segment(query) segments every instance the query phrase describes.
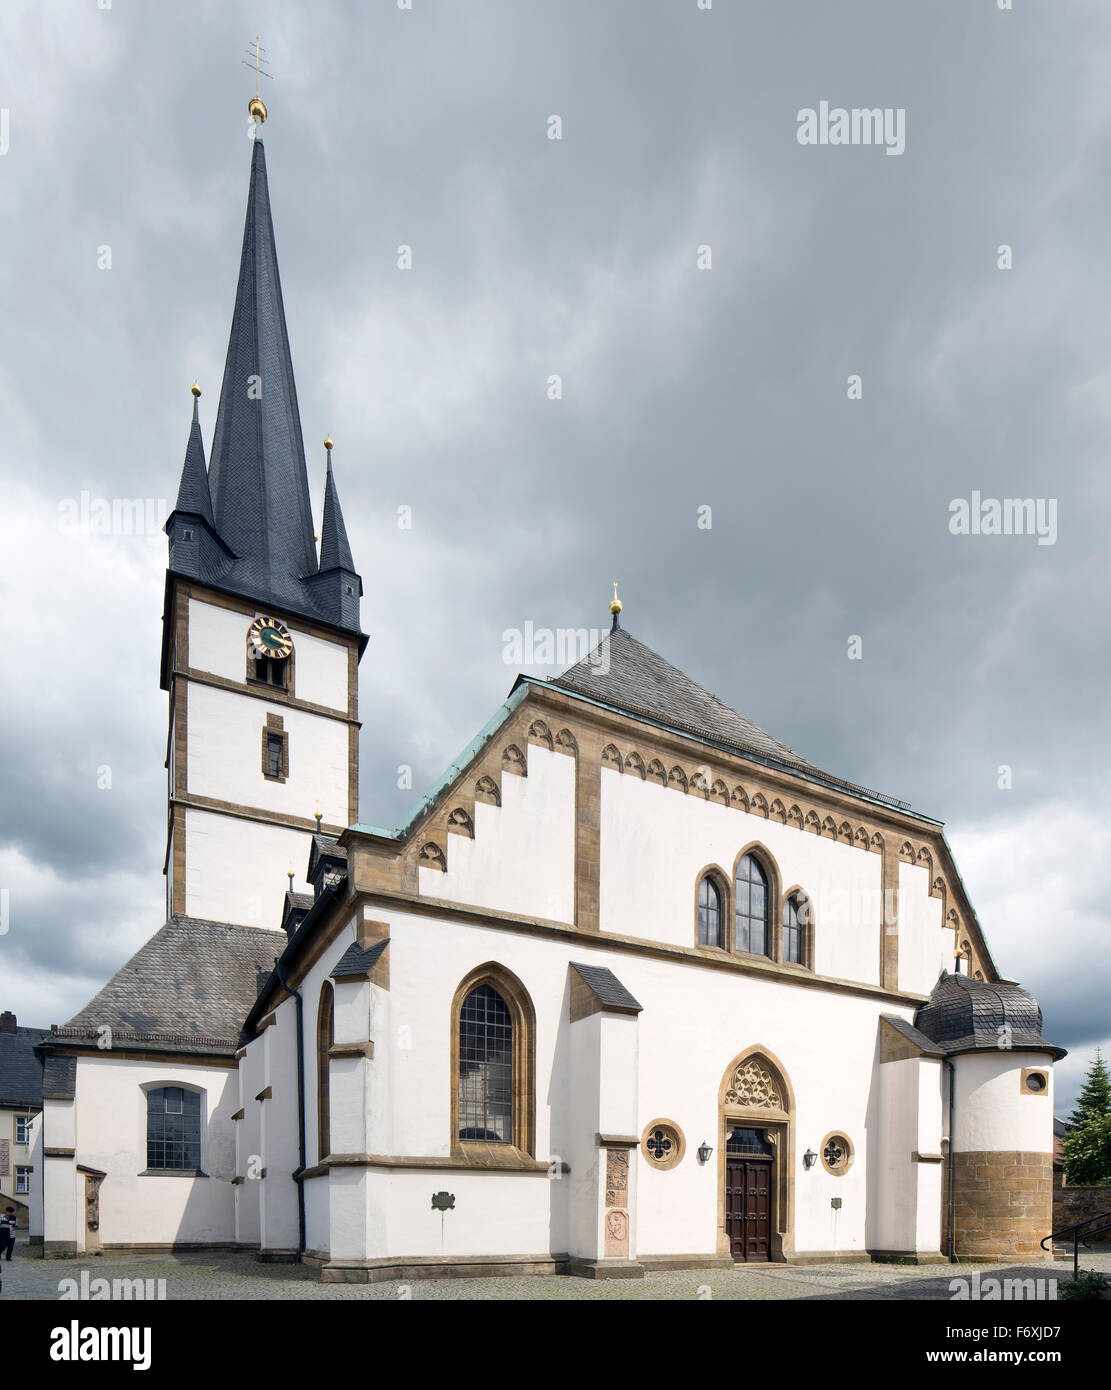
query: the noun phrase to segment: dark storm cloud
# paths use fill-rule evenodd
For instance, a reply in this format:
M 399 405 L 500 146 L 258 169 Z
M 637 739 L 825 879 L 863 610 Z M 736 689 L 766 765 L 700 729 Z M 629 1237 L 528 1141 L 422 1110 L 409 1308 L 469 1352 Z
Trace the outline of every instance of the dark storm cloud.
M 1090 932 L 1105 989 L 1107 904 L 1056 823 L 1079 808 L 1094 827 L 1107 821 L 1106 472 L 1109 294 L 1105 269 L 1111 16 L 1094 3 L 999 12 L 992 4 L 730 3 L 416 3 L 411 13 L 388 6 L 197 4 L 191 7 L 9 6 L 1 23 L 10 59 L 10 151 L 0 161 L 5 339 L 0 358 L 5 476 L 19 487 L 3 521 L 2 593 L 10 659 L 21 674 L 4 691 L 2 843 L 28 863 L 97 883 L 84 964 L 113 968 L 129 949 L 112 927 L 160 892 L 165 699 L 157 692 L 161 554 L 114 536 L 77 543 L 52 524 L 59 500 L 91 494 L 172 499 L 186 437 L 191 377 L 200 378 L 206 444 L 210 440 L 230 318 L 248 169 L 243 48 L 261 23 L 274 72 L 266 137 L 277 238 L 315 506 L 321 505 L 323 434 L 335 435 L 337 479 L 364 587 L 362 820 L 393 825 L 504 699 L 516 671 L 502 660 L 505 628 L 605 626 L 610 579 L 620 577 L 629 630 L 819 765 L 908 800 L 994 850 L 967 878 L 1000 963 L 1065 1018 L 1071 978 L 1001 908 L 1007 873 L 1033 832 L 1065 859 L 1062 891 Z M 906 152 L 798 145 L 796 112 L 820 103 L 906 108 Z M 973 494 L 1057 498 L 1058 540 L 950 535 L 949 502 Z M 1079 1046 L 1111 1035 L 1096 986 L 1067 1024 Z M 94 618 L 101 640 L 66 656 L 60 612 Z M 41 903 L 40 966 L 69 929 Z M 102 762 L 118 772 L 110 794 L 90 780 Z M 996 269 L 999 244 L 1014 246 L 1015 270 Z M 413 246 L 413 271 L 395 268 L 401 243 Z M 846 399 L 849 374 L 863 376 L 862 400 Z M 562 116 L 563 140 L 545 138 L 549 115 Z M 546 399 L 549 375 L 563 377 L 563 400 Z M 712 247 L 713 270 L 696 269 L 698 246 Z M 413 789 L 397 788 L 399 764 L 413 766 Z M 846 659 L 850 635 L 862 637 L 863 661 Z M 400 505 L 413 507 L 413 530 L 397 529 Z M 1013 768 L 1013 790 L 997 789 L 1000 765 Z

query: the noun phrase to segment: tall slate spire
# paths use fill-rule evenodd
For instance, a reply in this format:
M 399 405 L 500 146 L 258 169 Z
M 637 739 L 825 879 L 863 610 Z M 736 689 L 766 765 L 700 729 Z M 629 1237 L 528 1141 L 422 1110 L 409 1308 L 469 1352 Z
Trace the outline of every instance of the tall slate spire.
M 278 612 L 313 619 L 365 638 L 360 629 L 359 608 L 362 584 L 355 570 L 329 459 L 321 532 L 323 541 L 318 561 L 300 420 L 276 254 L 263 145 L 257 134 L 253 146 L 248 199 L 234 311 L 209 466 L 206 470 L 196 402 L 176 508 L 165 526 L 170 538 L 169 577 L 180 575 Z M 265 119 L 265 106 L 257 96 L 249 106 L 258 130 Z
M 302 577 L 316 570 L 315 546 L 301 427 L 276 254 L 263 143 L 257 136 L 253 144 L 250 183 L 235 305 L 211 455 L 209 479 L 215 525 L 223 541 L 237 557 L 235 573 L 236 588 L 276 602 L 303 603 Z

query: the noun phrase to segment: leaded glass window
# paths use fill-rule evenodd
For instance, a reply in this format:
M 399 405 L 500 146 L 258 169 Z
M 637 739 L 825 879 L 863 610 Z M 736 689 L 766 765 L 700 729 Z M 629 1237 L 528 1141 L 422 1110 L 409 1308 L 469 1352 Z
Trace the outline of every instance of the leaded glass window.
M 774 1151 L 762 1132 L 754 1128 L 734 1127 L 728 1137 L 726 1147 L 727 1154 L 746 1154 L 756 1156 L 771 1156 Z
M 770 954 L 769 886 L 767 874 L 753 855 L 745 854 L 738 865 L 736 880 L 736 950 L 764 955 Z
M 508 1007 L 499 994 L 489 985 L 479 985 L 466 996 L 460 1012 L 458 1135 L 460 1141 L 512 1143 L 512 1095 L 513 1026 Z
M 705 875 L 700 882 L 698 892 L 698 944 L 719 947 L 723 945 L 722 932 L 722 906 L 720 889 L 711 876 Z
M 809 921 L 810 908 L 808 899 L 796 894 L 785 900 L 783 911 L 783 960 L 800 964 L 805 963 L 805 934 Z
M 200 1168 L 200 1093 L 180 1087 L 163 1087 L 147 1092 L 147 1168 L 191 1170 Z

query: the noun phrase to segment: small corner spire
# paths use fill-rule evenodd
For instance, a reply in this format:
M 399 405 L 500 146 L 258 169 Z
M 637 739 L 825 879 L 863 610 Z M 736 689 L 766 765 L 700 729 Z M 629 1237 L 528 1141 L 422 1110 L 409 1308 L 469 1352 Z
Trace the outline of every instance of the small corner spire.
M 613 598 L 609 606 L 609 610 L 612 615 L 612 630 L 620 629 L 620 623 L 619 616 L 624 606 L 618 596 L 618 580 L 613 580 Z

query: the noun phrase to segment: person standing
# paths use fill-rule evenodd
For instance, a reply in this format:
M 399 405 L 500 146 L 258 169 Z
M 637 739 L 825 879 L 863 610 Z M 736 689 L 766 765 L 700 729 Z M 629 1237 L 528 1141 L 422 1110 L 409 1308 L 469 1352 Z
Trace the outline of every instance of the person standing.
M 14 1206 L 9 1205 L 0 1216 L 0 1257 L 6 1255 L 7 1261 L 11 1261 L 16 1241 L 16 1214 Z

